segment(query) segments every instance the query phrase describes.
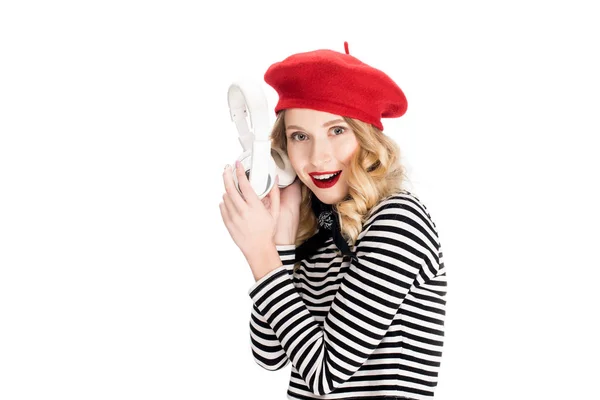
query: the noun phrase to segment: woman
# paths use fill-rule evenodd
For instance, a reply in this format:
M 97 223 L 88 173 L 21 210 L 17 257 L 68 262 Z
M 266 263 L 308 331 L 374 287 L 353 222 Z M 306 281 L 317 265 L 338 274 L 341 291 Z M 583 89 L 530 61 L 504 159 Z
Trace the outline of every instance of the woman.
M 325 50 L 296 54 L 270 66 L 264 80 L 278 92 L 277 117 L 271 136 L 272 146 L 284 149 L 297 175 L 297 181 L 284 189 L 275 188 L 262 201 L 258 199 L 241 168 L 237 171 L 242 197 L 234 187 L 230 168 L 224 171 L 226 193 L 220 206 L 223 220 L 233 239 L 246 257 L 256 280 L 248 292 L 253 302 L 250 324 L 251 348 L 255 361 L 265 369 L 276 371 L 292 363 L 288 399 L 431 399 L 437 384 L 443 346 L 446 287 L 446 276 L 437 228 L 423 203 L 403 187 L 404 169 L 399 165 L 399 149 L 383 132 L 382 118 L 401 117 L 408 107 L 403 92 L 387 75 L 350 55 L 346 43 L 346 54 Z

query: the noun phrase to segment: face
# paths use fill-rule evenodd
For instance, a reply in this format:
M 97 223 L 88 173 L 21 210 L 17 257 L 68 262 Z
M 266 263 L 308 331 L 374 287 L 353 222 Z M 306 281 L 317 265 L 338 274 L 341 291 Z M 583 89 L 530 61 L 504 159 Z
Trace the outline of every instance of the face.
M 308 109 L 287 109 L 285 115 L 285 125 L 287 140 L 287 151 L 290 161 L 300 180 L 324 203 L 333 204 L 344 199 L 348 195 L 347 173 L 348 165 L 358 146 L 358 142 L 354 132 L 340 115 Z M 337 172 L 337 176 L 324 180 L 316 179 L 328 176 Z

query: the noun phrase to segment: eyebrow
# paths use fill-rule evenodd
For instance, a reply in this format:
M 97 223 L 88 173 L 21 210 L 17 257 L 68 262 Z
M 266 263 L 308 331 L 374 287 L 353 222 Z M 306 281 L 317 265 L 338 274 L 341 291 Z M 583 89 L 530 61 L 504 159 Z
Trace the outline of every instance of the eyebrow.
M 345 123 L 345 120 L 341 119 L 336 119 L 327 122 L 322 125 L 322 127 L 326 127 L 333 124 L 338 123 Z M 292 129 L 305 130 L 301 127 L 296 125 L 288 125 L 285 130 Z

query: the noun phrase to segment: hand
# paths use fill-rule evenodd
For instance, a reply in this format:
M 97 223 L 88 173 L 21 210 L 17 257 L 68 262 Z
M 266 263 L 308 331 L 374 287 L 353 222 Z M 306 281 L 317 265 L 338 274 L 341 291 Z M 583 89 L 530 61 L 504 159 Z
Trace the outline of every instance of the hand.
M 269 194 L 269 208 L 265 207 L 265 198 L 261 201 L 254 191 L 241 165 L 235 168 L 242 196 L 237 190 L 234 184 L 231 167 L 226 168 L 223 174 L 224 183 L 226 192 L 223 196 L 223 202 L 219 204 L 222 218 L 232 238 L 247 259 L 258 252 L 262 251 L 267 245 L 274 245 L 274 237 L 279 211 L 279 195 Z
M 273 210 L 273 213 L 278 214 L 276 230 L 274 236 L 274 241 L 276 245 L 283 245 L 294 244 L 299 226 L 301 197 L 301 182 L 298 177 L 292 184 L 282 189 L 278 188 L 277 181 L 269 194 L 262 199 L 267 209 L 272 210 L 272 203 L 279 203 L 279 211 Z

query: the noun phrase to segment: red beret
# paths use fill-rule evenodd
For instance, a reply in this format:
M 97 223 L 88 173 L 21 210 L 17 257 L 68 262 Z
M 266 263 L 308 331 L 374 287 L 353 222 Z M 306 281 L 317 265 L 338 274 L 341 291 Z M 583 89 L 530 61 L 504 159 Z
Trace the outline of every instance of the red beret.
M 402 116 L 407 110 L 407 100 L 402 90 L 390 77 L 381 71 L 368 65 L 348 53 L 347 42 L 344 42 L 346 54 L 330 50 L 324 49 L 294 54 L 270 66 L 264 76 L 265 82 L 275 89 L 279 97 L 274 113 L 290 108 L 308 108 L 357 119 L 369 123 L 383 131 L 382 118 L 393 118 Z

